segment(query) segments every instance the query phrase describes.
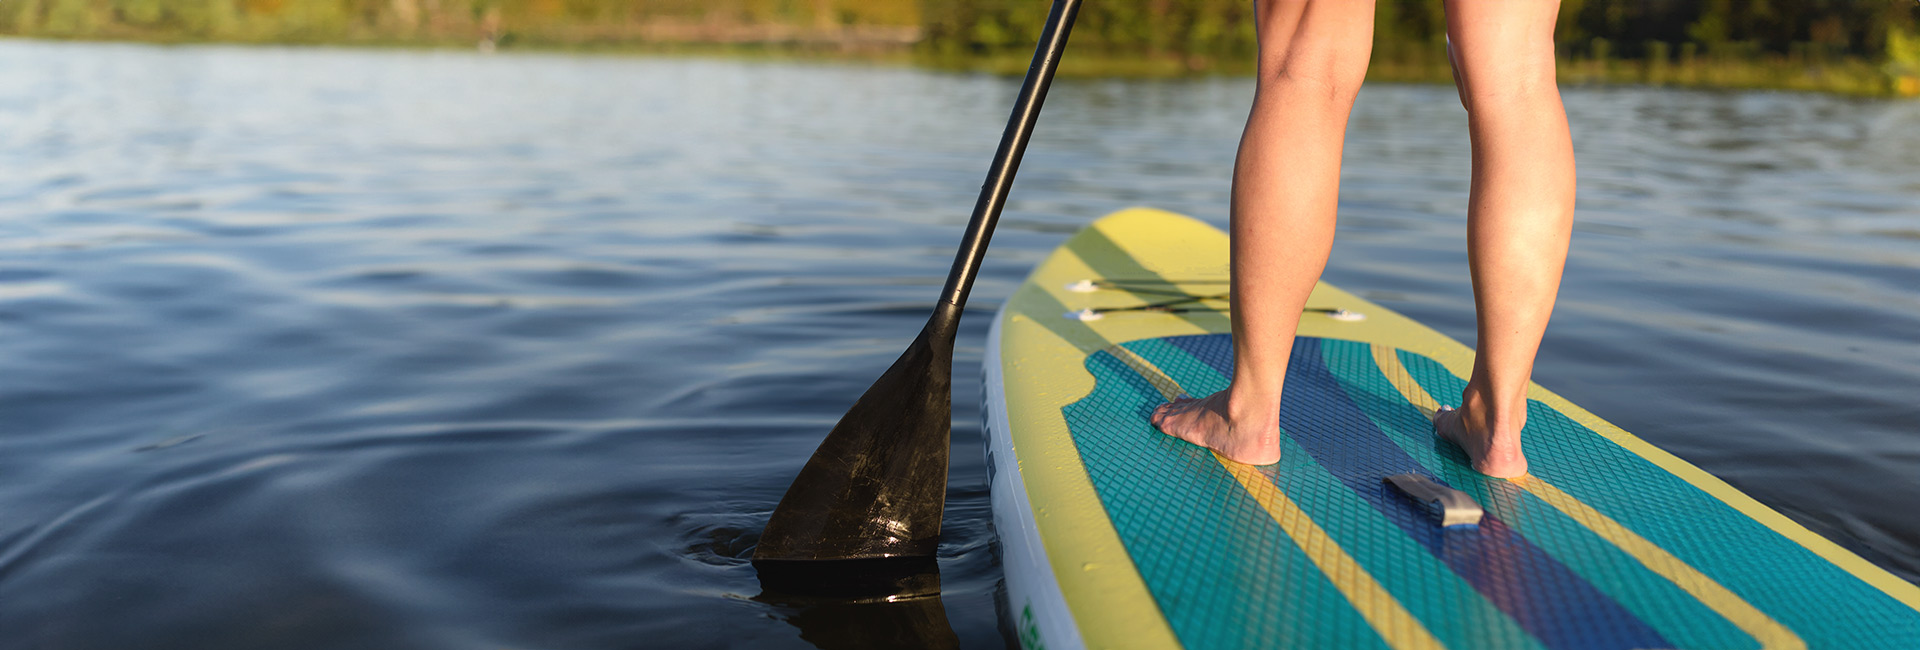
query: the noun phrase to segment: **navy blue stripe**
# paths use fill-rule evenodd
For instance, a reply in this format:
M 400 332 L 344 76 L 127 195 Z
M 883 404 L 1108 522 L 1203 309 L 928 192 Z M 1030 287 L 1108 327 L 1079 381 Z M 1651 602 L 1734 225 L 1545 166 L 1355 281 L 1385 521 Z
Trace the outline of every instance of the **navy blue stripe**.
M 1283 431 L 1309 452 L 1315 460 L 1544 644 L 1556 650 L 1621 650 L 1672 647 L 1658 632 L 1553 557 L 1518 534 L 1490 511 L 1476 529 L 1443 530 L 1428 509 L 1392 491 L 1382 482 L 1385 476 L 1408 472 L 1421 474 L 1445 484 L 1389 439 L 1355 403 L 1325 365 L 1319 338 L 1297 337 L 1287 374 L 1279 423 Z M 1162 338 L 1231 378 L 1231 354 L 1219 355 L 1220 341 L 1208 341 L 1213 335 Z

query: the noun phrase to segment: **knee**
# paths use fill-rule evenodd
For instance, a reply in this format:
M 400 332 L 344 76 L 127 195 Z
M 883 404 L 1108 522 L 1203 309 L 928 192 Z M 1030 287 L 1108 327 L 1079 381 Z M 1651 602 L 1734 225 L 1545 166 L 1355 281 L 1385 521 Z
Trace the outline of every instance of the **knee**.
M 1547 66 L 1542 69 L 1527 69 L 1505 70 L 1489 74 L 1456 76 L 1456 82 L 1463 106 L 1471 113 L 1508 108 L 1534 108 L 1559 101 L 1559 93 L 1553 67 Z
M 1530 106 L 1545 102 L 1558 100 L 1557 71 L 1555 60 L 1550 50 L 1527 56 L 1491 59 L 1483 53 L 1477 57 L 1456 51 L 1449 43 L 1449 56 L 1462 103 L 1469 112 L 1517 105 Z
M 1295 53 L 1291 55 L 1261 62 L 1258 82 L 1261 92 L 1285 90 L 1312 96 L 1322 96 L 1331 101 L 1351 102 L 1358 92 L 1364 80 L 1368 61 L 1364 53 L 1358 55 L 1327 53 L 1310 54 Z

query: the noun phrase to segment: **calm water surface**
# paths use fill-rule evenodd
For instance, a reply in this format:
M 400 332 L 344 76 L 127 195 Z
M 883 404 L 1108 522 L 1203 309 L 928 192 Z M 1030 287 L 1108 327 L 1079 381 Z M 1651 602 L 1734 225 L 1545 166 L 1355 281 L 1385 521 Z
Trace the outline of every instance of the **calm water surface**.
M 884 68 L 531 55 L 68 44 L 0 41 L 0 524 L 0 636 L 9 648 L 833 648 L 942 611 L 765 603 L 746 558 L 768 513 L 826 429 L 915 333 L 933 302 L 1018 80 Z M 1791 94 L 1568 88 L 1581 168 L 1580 213 L 1560 307 L 1538 362 L 1537 380 L 1910 579 L 1920 578 L 1920 266 L 1920 104 Z M 1251 91 L 1246 79 L 1058 82 L 963 326 L 940 606 L 960 647 L 1002 647 L 994 600 L 999 587 L 975 403 L 985 317 L 1064 236 L 1099 215 L 1131 205 L 1158 205 L 1224 224 L 1231 157 Z M 1327 278 L 1470 343 L 1474 335 L 1463 235 L 1468 166 L 1463 113 L 1447 87 L 1378 85 L 1363 92 L 1349 133 L 1340 237 Z

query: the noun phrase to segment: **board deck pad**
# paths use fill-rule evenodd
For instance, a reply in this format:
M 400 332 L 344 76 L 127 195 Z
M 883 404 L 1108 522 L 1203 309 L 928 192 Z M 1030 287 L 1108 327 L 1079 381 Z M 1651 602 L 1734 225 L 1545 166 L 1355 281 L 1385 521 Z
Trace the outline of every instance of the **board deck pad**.
M 1007 504 L 995 483 L 996 525 L 1008 549 L 1009 597 L 1032 613 L 1034 598 L 1062 598 L 1079 632 L 1053 644 L 1094 647 L 1503 648 L 1594 650 L 1673 648 L 1920 648 L 1920 612 L 1914 589 L 1672 457 L 1535 386 L 1523 438 L 1531 473 L 1512 481 L 1478 475 L 1458 448 L 1434 437 L 1430 416 L 1439 405 L 1458 402 L 1471 353 L 1411 321 L 1331 287 L 1318 288 L 1308 307 L 1364 309 L 1375 322 L 1363 326 L 1305 319 L 1289 364 L 1280 418 L 1282 457 L 1274 466 L 1247 466 L 1158 432 L 1147 420 L 1155 407 L 1178 395 L 1205 396 L 1229 385 L 1233 345 L 1222 314 L 1112 313 L 1113 321 L 1072 322 L 1074 291 L 1057 289 L 1074 274 L 1176 285 L 1174 273 L 1206 260 L 1152 260 L 1156 240 L 1177 252 L 1181 233 L 1206 226 L 1169 213 L 1140 209 L 1108 217 L 1094 245 L 1065 245 L 1070 269 L 1042 267 L 1002 313 L 988 389 L 1005 391 L 990 418 L 990 445 L 1004 435 L 1017 460 L 1025 503 Z M 1478 526 L 1442 528 L 1435 506 L 1409 498 L 1382 479 L 1411 472 L 1467 493 L 1486 510 Z M 1025 551 L 1006 537 L 1019 519 L 1001 511 L 1024 506 L 1058 597 L 1015 575 Z M 1019 377 L 1070 358 L 1081 375 L 1038 381 Z M 1164 295 L 1162 290 L 1083 298 L 1112 307 Z M 1044 634 L 1024 645 L 1048 647 Z

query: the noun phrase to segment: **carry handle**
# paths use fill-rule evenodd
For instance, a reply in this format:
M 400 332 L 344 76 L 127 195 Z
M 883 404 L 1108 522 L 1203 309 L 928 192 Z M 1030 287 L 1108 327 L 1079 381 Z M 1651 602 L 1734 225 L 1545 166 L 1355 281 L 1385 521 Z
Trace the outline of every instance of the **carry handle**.
M 1409 496 L 1419 501 L 1440 504 L 1443 527 L 1467 526 L 1477 526 L 1484 514 L 1480 505 L 1464 492 L 1441 484 L 1423 475 L 1411 473 L 1388 476 L 1385 481 Z

